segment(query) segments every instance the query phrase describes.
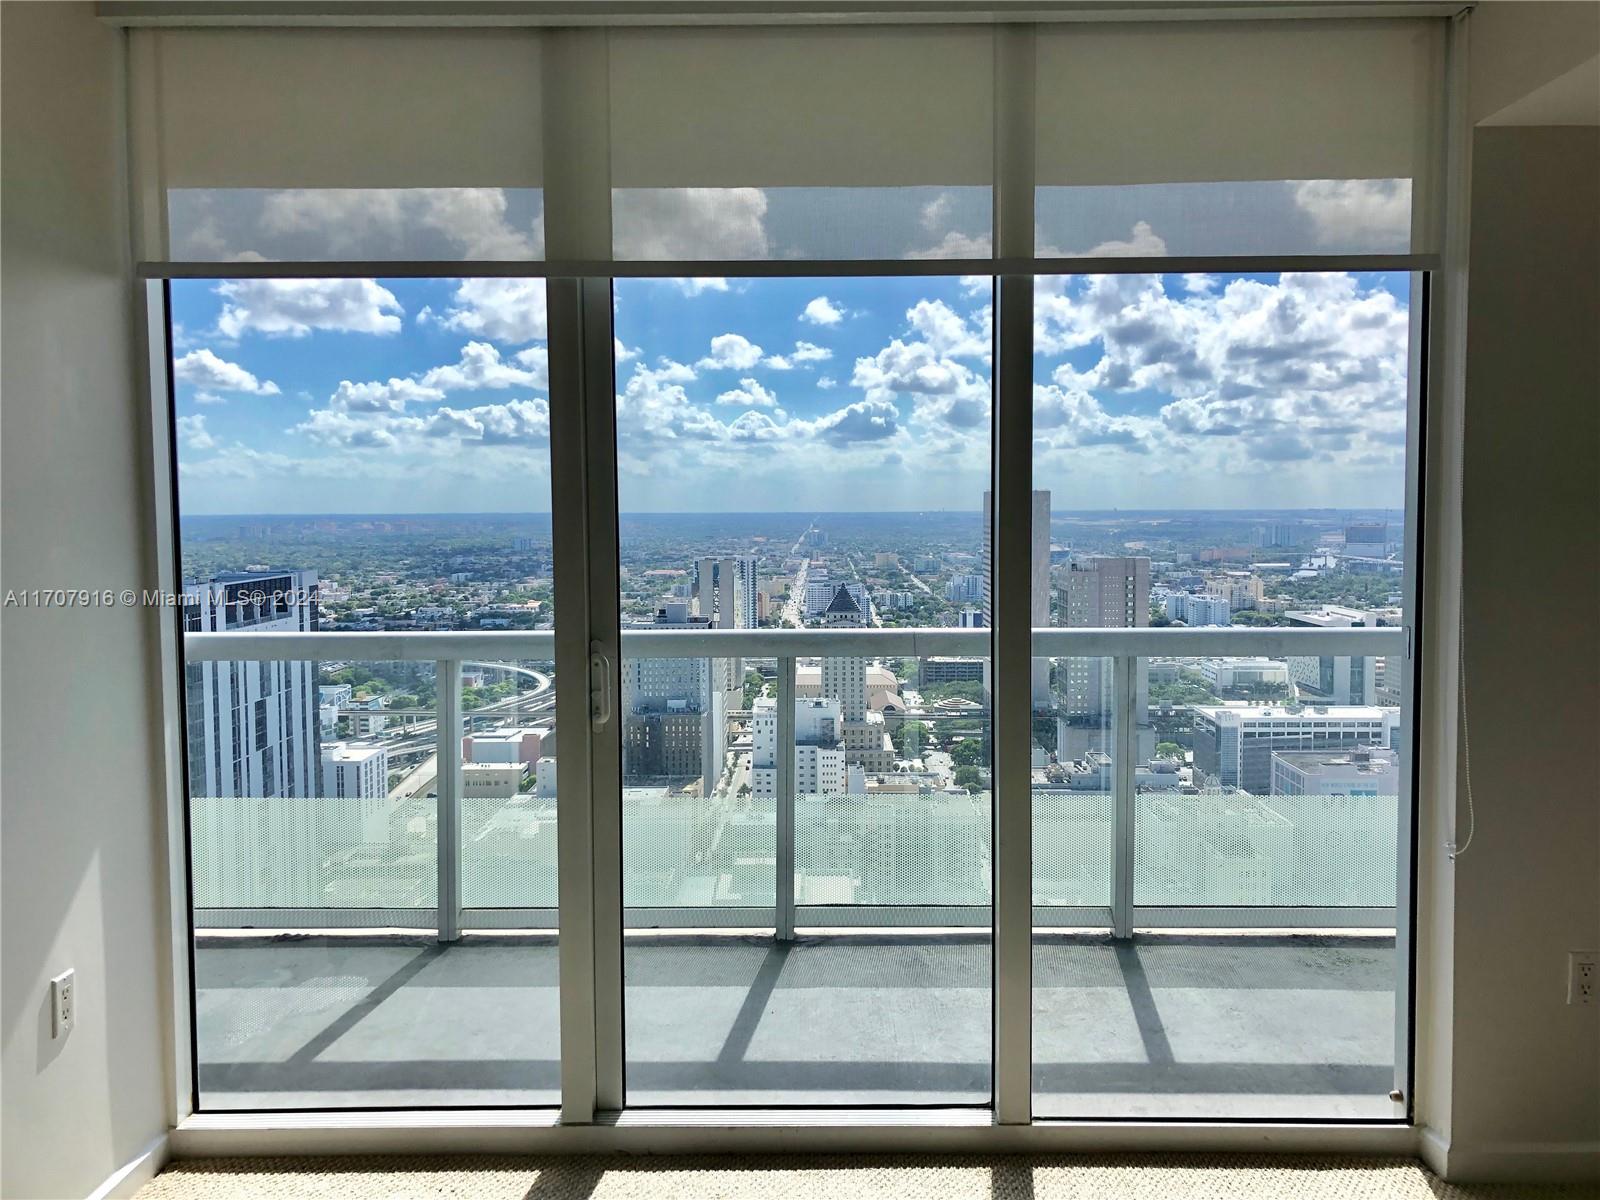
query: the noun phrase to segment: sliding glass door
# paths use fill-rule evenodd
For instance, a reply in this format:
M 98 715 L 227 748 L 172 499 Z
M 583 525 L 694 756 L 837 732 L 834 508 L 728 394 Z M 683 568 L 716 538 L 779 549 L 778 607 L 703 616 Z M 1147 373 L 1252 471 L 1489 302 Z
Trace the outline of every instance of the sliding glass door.
M 1044 765 L 1034 772 L 1034 1110 L 1045 1117 L 1392 1118 L 1401 1113 L 1396 1019 L 1405 1004 L 1405 870 L 1411 807 L 1407 658 L 1410 506 L 1405 445 L 1414 413 L 1413 278 L 1400 272 L 1320 272 L 1040 276 L 1035 285 L 1033 534 L 1048 563 L 1035 576 L 1035 651 L 1050 681 L 1034 697 Z
M 626 1102 L 632 1105 L 980 1105 L 991 1097 L 991 804 L 987 547 L 983 503 L 989 489 L 991 289 L 987 280 L 913 279 L 619 280 L 616 284 L 616 439 L 621 590 L 622 885 Z
M 170 367 L 183 668 L 197 1100 L 202 1109 L 395 1108 L 556 1104 L 560 1094 L 553 558 L 543 280 L 353 279 L 176 280 L 171 286 Z

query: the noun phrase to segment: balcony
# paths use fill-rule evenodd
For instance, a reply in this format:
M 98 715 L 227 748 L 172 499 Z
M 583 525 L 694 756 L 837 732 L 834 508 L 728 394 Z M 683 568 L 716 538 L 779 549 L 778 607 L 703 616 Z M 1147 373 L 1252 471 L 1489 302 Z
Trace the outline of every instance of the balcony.
M 1105 789 L 1033 790 L 1033 1087 L 1039 1116 L 1390 1119 L 1396 1045 L 1395 863 L 1399 862 L 1397 797 L 1244 796 L 1233 790 L 1140 791 L 1133 758 L 1135 669 L 1148 655 L 1400 654 L 1404 630 L 1036 630 L 1037 656 L 1110 660 Z M 306 659 L 436 663 L 437 795 L 392 796 L 384 820 L 334 844 L 258 835 L 306 815 L 268 816 L 253 841 L 226 832 L 239 805 L 311 804 L 326 827 L 360 824 L 353 802 L 193 798 L 198 1078 L 203 1107 L 222 1109 L 546 1105 L 560 1103 L 556 798 L 463 798 L 456 732 L 462 728 L 461 663 L 552 661 L 555 639 L 548 633 L 189 634 L 189 662 Z M 992 791 L 898 802 L 891 795 L 797 795 L 793 757 L 778 754 L 776 799 L 645 801 L 624 787 L 620 836 L 626 1084 L 629 1105 L 986 1105 L 991 1098 Z M 778 746 L 793 745 L 797 658 L 988 655 L 988 630 L 625 631 L 624 658 L 764 657 L 776 665 Z M 562 818 L 584 810 L 562 791 Z

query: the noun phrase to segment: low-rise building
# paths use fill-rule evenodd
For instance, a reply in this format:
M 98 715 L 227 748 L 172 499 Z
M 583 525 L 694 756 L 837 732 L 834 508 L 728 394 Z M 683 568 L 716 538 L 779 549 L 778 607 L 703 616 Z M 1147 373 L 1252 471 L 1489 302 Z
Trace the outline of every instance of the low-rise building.
M 1318 795 L 1335 796 L 1398 795 L 1398 755 L 1392 750 L 1361 747 L 1345 751 L 1275 751 L 1271 757 L 1271 794 L 1275 796 Z
M 526 768 L 522 762 L 464 762 L 462 766 L 462 795 L 464 799 L 509 798 L 517 794 L 520 789 Z
M 1287 687 L 1289 683 L 1289 669 L 1285 662 L 1267 658 L 1251 657 L 1227 657 L 1202 660 L 1199 665 L 1200 673 L 1214 689 L 1224 689 L 1258 687 Z

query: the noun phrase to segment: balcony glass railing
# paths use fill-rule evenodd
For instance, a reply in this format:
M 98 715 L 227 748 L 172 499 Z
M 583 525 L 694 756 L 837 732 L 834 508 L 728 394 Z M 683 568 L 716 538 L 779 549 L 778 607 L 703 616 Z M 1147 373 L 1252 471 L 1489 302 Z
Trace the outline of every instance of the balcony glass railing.
M 1066 927 L 1245 926 L 1392 927 L 1400 787 L 1396 706 L 1297 702 L 1274 666 L 1250 674 L 1239 660 L 1285 664 L 1294 656 L 1403 654 L 1402 629 L 1039 629 L 1034 641 L 1051 674 L 1052 709 L 1036 711 L 1032 796 L 1035 924 Z M 659 739 L 689 734 L 657 723 L 631 743 L 625 706 L 616 713 L 624 740 L 622 885 L 625 919 L 632 926 L 988 926 L 993 873 L 987 630 L 624 631 L 623 660 L 680 661 L 739 655 L 740 685 L 721 707 L 677 721 L 722 756 L 689 783 Z M 537 730 L 539 759 L 554 754 L 553 635 L 548 632 L 315 634 L 275 633 L 188 634 L 190 669 L 217 663 L 410 664 L 426 697 L 389 710 L 382 732 L 347 705 L 315 743 L 363 742 L 391 749 L 382 781 L 360 795 L 214 796 L 190 787 L 191 853 L 197 927 L 305 928 L 378 925 L 417 929 L 550 928 L 557 904 L 557 783 L 520 742 L 464 767 L 462 738 Z M 817 692 L 816 661 L 846 657 L 893 665 L 904 674 L 894 702 L 880 705 L 870 772 L 822 756 L 761 758 L 756 701 L 769 700 L 777 747 L 835 745 L 796 725 L 794 698 Z M 509 691 L 483 682 L 521 677 Z M 976 688 L 944 687 L 966 673 Z

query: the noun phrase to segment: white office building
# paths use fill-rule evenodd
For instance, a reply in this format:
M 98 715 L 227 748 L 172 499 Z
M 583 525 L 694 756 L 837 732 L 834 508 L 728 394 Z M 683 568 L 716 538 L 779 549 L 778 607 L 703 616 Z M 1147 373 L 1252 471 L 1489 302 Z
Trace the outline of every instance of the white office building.
M 1225 787 L 1236 787 L 1259 796 L 1269 793 L 1272 776 L 1271 756 L 1276 752 L 1376 749 L 1396 749 L 1400 715 L 1398 709 L 1373 706 L 1320 706 L 1297 709 L 1273 705 L 1252 705 L 1241 702 L 1215 706 L 1192 706 L 1194 766 L 1201 774 Z
M 557 796 L 558 780 L 557 759 L 553 756 L 541 757 L 536 766 L 535 794 L 542 798 Z
M 1373 704 L 1377 702 L 1377 662 L 1374 656 L 1293 656 L 1288 659 L 1289 670 L 1298 695 L 1307 701 L 1335 704 Z M 1380 614 L 1334 605 L 1325 605 L 1318 610 L 1290 611 L 1285 614 L 1289 626 L 1321 628 L 1370 627 L 1387 623 Z
M 1224 689 L 1258 687 L 1287 687 L 1290 678 L 1287 663 L 1269 658 L 1251 657 L 1226 657 L 1200 660 L 1199 667 L 1201 675 L 1214 689 Z
M 1231 624 L 1231 604 L 1227 597 L 1216 594 L 1195 594 L 1172 592 L 1165 595 L 1164 608 L 1169 619 L 1183 622 L 1190 626 L 1225 626 Z
M 1362 747 L 1346 751 L 1275 751 L 1271 757 L 1271 794 L 1275 796 L 1308 795 L 1339 796 L 1394 796 L 1399 794 L 1398 755 L 1394 750 Z
M 323 789 L 327 796 L 340 798 L 362 798 L 387 795 L 388 749 L 382 745 L 358 742 L 335 742 L 322 745 L 321 757 Z
M 795 705 L 795 790 L 797 795 L 838 794 L 844 790 L 847 782 L 845 754 L 840 744 L 842 722 L 840 704 L 835 698 L 796 698 Z M 752 794 L 758 798 L 771 798 L 777 795 L 777 701 L 769 696 L 755 700 L 752 715 Z

